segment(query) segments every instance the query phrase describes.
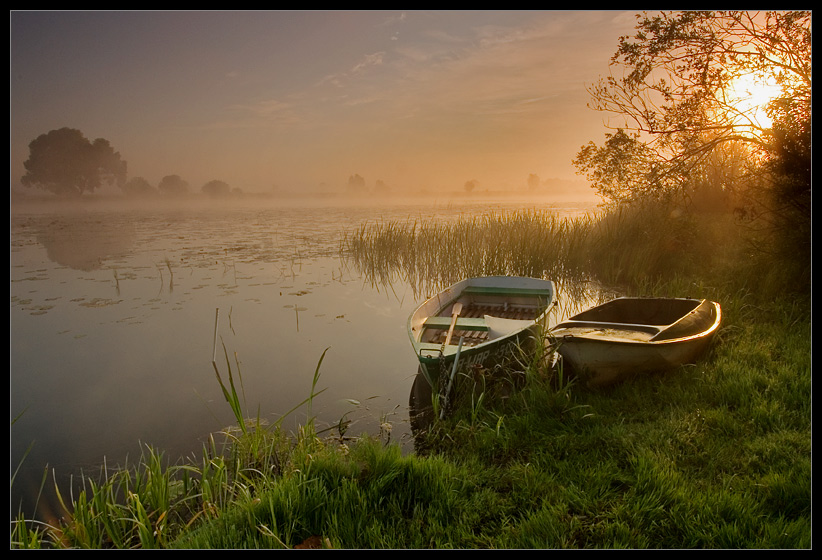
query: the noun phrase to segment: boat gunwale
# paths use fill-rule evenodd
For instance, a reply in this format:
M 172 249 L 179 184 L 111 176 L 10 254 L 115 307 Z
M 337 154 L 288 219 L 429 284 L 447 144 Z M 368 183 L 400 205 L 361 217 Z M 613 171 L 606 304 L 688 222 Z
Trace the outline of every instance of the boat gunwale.
M 418 317 L 421 310 L 436 300 L 438 304 L 437 313 L 441 312 L 458 301 L 465 291 L 477 286 L 472 282 L 479 281 L 483 283 L 496 280 L 509 281 L 524 280 L 542 284 L 545 288 L 540 290 L 527 289 L 528 293 L 518 294 L 529 297 L 540 298 L 543 292 L 547 297 L 545 305 L 531 323 L 526 325 L 503 336 L 485 341 L 473 346 L 461 349 L 461 355 L 469 356 L 484 351 L 490 347 L 501 344 L 517 337 L 527 331 L 531 331 L 546 319 L 556 299 L 556 287 L 553 281 L 538 278 L 511 276 L 490 276 L 466 278 L 438 292 L 421 303 L 410 315 L 407 324 L 408 333 L 419 361 L 433 363 L 444 359 L 448 360 L 457 353 L 458 344 L 438 345 L 439 351 L 433 348 L 420 348 L 424 344 L 415 334 L 413 325 L 417 320 L 421 330 L 427 318 L 435 315 L 430 315 L 423 318 Z M 511 287 L 501 287 L 501 291 L 497 294 L 488 293 L 484 295 L 518 295 L 513 293 L 506 293 Z M 442 294 L 454 295 L 442 304 Z M 437 355 L 423 356 L 423 352 L 435 353 Z
M 606 344 L 648 346 L 662 346 L 706 338 L 711 335 L 719 328 L 721 321 L 721 306 L 716 302 L 706 299 L 701 300 L 692 300 L 700 303 L 693 309 L 696 309 L 707 302 L 712 306 L 715 311 L 714 321 L 705 329 L 691 335 L 675 338 L 656 340 L 634 340 L 622 338 L 599 338 L 591 336 L 568 334 L 563 335 L 559 332 L 560 336 L 554 337 L 554 332 L 574 327 L 565 325 L 569 325 L 573 323 L 584 323 L 588 326 L 604 325 L 611 328 L 624 326 L 628 327 L 634 326 L 658 330 L 656 336 L 663 333 L 684 318 L 687 314 L 681 317 L 671 324 L 662 326 L 648 324 L 595 321 L 578 321 L 571 318 L 558 324 L 549 331 L 548 335 L 561 341 L 568 339 L 572 340 L 576 343 L 582 342 L 596 344 Z M 677 300 L 685 300 L 691 298 L 617 298 L 621 299 L 642 300 L 666 299 Z M 630 328 L 623 330 L 630 331 Z

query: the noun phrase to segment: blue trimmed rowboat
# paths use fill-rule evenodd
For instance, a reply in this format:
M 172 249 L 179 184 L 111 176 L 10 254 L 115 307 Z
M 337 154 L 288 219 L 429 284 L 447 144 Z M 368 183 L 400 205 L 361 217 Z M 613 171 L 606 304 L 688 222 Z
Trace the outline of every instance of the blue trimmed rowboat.
M 457 358 L 461 367 L 476 365 L 487 367 L 499 362 L 518 345 L 522 346 L 534 337 L 540 327 L 547 327 L 547 317 L 556 297 L 555 286 L 552 281 L 523 277 L 493 276 L 466 279 L 451 286 L 425 301 L 408 318 L 408 332 L 412 345 L 420 363 L 420 368 L 429 384 L 435 387 L 443 372 L 449 372 Z

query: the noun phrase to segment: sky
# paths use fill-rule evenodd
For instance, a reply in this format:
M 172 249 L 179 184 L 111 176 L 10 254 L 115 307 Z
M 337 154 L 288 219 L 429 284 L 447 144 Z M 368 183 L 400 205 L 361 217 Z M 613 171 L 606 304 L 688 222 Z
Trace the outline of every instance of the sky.
M 246 192 L 344 190 L 350 176 L 360 174 L 370 189 L 379 179 L 394 192 L 460 190 L 468 180 L 487 190 L 524 190 L 531 173 L 543 179 L 579 179 L 571 160 L 586 142 L 603 143 L 608 116 L 586 107 L 591 98 L 586 89 L 606 74 L 620 36 L 634 32 L 634 11 L 420 11 L 10 11 L 10 178 L 12 189 L 19 185 L 30 142 L 40 135 L 63 127 L 79 129 L 88 139 L 105 138 L 128 163 L 128 177 L 142 176 L 155 186 L 164 175 L 179 174 L 195 190 L 214 178 Z

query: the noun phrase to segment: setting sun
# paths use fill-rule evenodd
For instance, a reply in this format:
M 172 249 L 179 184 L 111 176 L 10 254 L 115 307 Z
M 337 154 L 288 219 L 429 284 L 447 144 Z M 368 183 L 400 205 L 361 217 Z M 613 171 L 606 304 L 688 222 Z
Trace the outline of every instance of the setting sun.
M 738 77 L 732 81 L 726 93 L 727 104 L 733 108 L 734 113 L 732 120 L 745 126 L 752 126 L 760 128 L 771 128 L 772 120 L 768 117 L 766 109 L 769 102 L 781 95 L 781 87 L 777 84 L 772 76 L 768 76 L 753 74 L 746 74 Z

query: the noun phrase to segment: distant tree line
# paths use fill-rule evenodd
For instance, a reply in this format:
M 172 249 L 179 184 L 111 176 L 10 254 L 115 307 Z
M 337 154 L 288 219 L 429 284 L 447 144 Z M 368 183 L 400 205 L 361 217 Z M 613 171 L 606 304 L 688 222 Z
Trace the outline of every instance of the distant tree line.
M 346 191 L 348 194 L 357 195 L 367 194 L 369 192 L 367 187 L 365 178 L 358 174 L 349 176 L 346 187 Z M 376 195 L 388 195 L 392 192 L 390 186 L 384 181 L 380 179 L 376 179 L 372 193 Z
M 38 188 L 62 197 L 78 197 L 86 193 L 92 193 L 104 185 L 119 186 L 128 197 L 148 197 L 160 195 L 181 196 L 189 193 L 189 183 L 178 175 L 165 175 L 155 187 L 145 178 L 138 176 L 127 179 L 127 164 L 118 152 L 114 151 L 109 141 L 101 138 L 90 141 L 79 130 L 65 127 L 40 135 L 29 144 L 30 156 L 23 164 L 26 171 L 20 182 L 25 186 Z M 221 197 L 242 192 L 223 181 L 214 179 L 200 187 L 203 194 L 213 197 Z

